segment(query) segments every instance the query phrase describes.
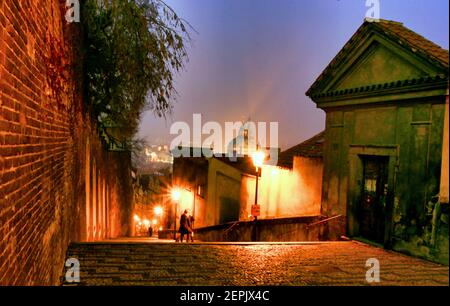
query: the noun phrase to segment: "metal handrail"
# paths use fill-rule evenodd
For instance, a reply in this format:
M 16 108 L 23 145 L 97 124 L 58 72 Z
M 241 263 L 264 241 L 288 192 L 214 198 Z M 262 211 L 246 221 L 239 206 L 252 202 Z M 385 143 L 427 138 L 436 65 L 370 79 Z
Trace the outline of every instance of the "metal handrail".
M 227 239 L 229 232 L 241 221 L 236 221 L 224 232 L 224 235 Z
M 344 217 L 341 215 L 337 215 L 319 221 L 308 224 L 307 223 L 305 227 L 307 231 L 312 226 L 313 226 L 328 222 L 334 219 L 336 219 L 340 217 Z M 277 235 L 277 239 L 279 239 L 282 237 L 287 235 L 298 231 L 298 229 L 294 229 L 294 230 L 283 232 Z
M 324 223 L 326 223 L 330 221 L 344 216 L 340 215 L 337 215 L 335 216 L 329 217 L 325 219 L 315 222 L 311 223 L 306 225 L 306 229 L 309 229 L 310 227 Z

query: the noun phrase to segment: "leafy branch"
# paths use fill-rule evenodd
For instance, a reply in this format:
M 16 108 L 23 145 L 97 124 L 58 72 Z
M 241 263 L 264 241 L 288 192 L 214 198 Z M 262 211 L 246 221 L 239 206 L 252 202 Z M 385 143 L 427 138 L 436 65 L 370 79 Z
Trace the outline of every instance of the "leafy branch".
M 152 110 L 157 116 L 162 117 L 171 112 L 176 93 L 174 85 L 174 74 L 182 70 L 188 58 L 186 44 L 191 40 L 189 32 L 192 28 L 186 21 L 182 19 L 166 4 L 160 0 L 85 0 L 82 7 L 82 20 L 84 28 L 85 55 L 84 53 L 85 95 L 88 108 L 99 122 L 99 126 L 109 126 L 106 132 L 115 138 L 125 140 L 131 139 L 137 130 L 142 112 L 147 109 Z

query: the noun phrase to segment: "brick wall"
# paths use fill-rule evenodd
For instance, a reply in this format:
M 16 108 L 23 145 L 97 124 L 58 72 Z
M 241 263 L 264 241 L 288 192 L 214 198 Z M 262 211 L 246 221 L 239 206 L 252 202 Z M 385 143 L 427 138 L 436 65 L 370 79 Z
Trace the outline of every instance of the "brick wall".
M 123 236 L 128 233 L 131 199 L 130 157 L 128 153 L 108 152 L 99 137 L 95 127 L 84 110 L 81 95 L 82 85 L 79 81 L 79 24 L 65 24 L 58 0 L 0 0 L 0 285 L 47 285 L 58 284 L 64 264 L 66 250 L 70 241 L 98 240 L 107 237 Z

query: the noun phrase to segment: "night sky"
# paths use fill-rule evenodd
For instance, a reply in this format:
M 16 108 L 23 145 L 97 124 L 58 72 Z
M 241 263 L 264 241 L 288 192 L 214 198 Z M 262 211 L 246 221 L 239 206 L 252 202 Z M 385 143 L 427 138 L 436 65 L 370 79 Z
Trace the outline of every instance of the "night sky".
M 138 136 L 147 138 L 149 144 L 169 144 L 174 137 L 169 134 L 170 124 L 175 121 L 185 121 L 192 125 L 192 113 L 202 113 L 204 122 L 212 120 L 219 122 L 245 120 L 249 118 L 253 121 L 279 121 L 279 144 L 283 150 L 297 144 L 324 129 L 325 115 L 304 93 L 363 22 L 367 9 L 363 0 L 165 0 L 169 5 L 195 28 L 198 34 L 193 33 L 193 45 L 188 49 L 190 59 L 185 70 L 177 76 L 176 88 L 179 94 L 172 115 L 165 119 L 156 117 L 151 113 L 145 113 Z M 406 26 L 446 49 L 449 42 L 449 0 L 381 0 L 381 18 L 403 22 Z

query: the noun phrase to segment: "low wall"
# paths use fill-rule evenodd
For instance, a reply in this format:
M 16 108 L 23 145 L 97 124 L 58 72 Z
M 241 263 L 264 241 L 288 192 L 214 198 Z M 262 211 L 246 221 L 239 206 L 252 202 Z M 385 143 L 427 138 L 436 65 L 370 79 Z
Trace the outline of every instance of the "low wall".
M 174 237 L 174 230 L 168 229 L 164 229 L 166 230 L 162 230 L 158 231 L 158 239 L 173 239 Z
M 318 241 L 329 240 L 328 229 L 331 224 L 342 222 L 339 218 L 331 220 L 328 222 L 320 222 L 325 218 L 318 216 L 313 217 L 300 217 L 273 219 L 268 219 L 253 221 L 242 221 L 213 226 L 209 227 L 199 228 L 195 230 L 195 239 L 207 242 L 234 241 L 239 242 L 262 241 Z M 333 241 L 337 237 L 331 237 Z

